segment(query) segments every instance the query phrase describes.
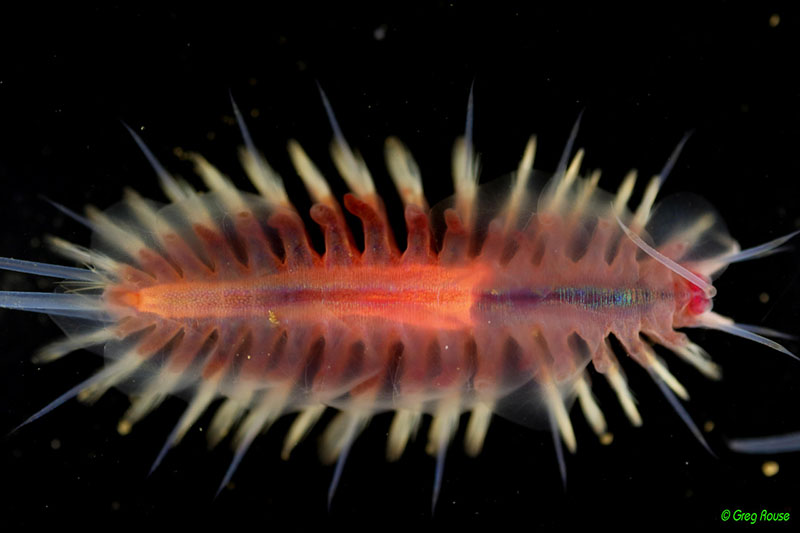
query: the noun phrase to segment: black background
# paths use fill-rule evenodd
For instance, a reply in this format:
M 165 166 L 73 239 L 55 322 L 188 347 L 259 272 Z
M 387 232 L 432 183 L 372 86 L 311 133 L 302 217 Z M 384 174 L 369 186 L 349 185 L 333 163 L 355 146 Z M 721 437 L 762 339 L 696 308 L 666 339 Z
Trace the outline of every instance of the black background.
M 553 170 L 576 115 L 586 110 L 577 143 L 587 148 L 586 166 L 604 169 L 603 186 L 613 190 L 629 167 L 638 167 L 644 177 L 656 172 L 686 130 L 695 130 L 664 191 L 690 190 L 711 199 L 743 246 L 755 245 L 798 228 L 800 90 L 795 77 L 800 15 L 776 3 L 741 8 L 725 2 L 651 10 L 513 5 L 482 10 L 456 1 L 364 9 L 299 5 L 290 9 L 197 6 L 154 9 L 117 7 L 41 9 L 5 14 L 0 69 L 0 255 L 55 261 L 39 239 L 46 232 L 88 245 L 88 232 L 44 203 L 40 194 L 76 209 L 88 202 L 104 208 L 118 200 L 125 185 L 160 200 L 155 178 L 119 120 L 135 126 L 165 165 L 187 178 L 191 169 L 172 154 L 176 147 L 198 151 L 246 187 L 234 154 L 241 137 L 231 119 L 229 89 L 248 116 L 252 134 L 303 210 L 309 206 L 283 148 L 290 137 L 300 140 L 328 177 L 336 175 L 326 155 L 330 134 L 315 82 L 325 88 L 348 140 L 363 153 L 396 221 L 402 214 L 382 165 L 382 143 L 387 135 L 398 135 L 409 145 L 421 166 L 429 201 L 450 195 L 450 147 L 462 130 L 469 86 L 475 81 L 475 141 L 483 157 L 483 181 L 512 171 L 531 132 L 539 135 L 538 169 Z M 454 444 L 448 458 L 440 502 L 433 520 L 442 523 L 520 521 L 523 528 L 648 527 L 663 525 L 743 526 L 719 520 L 722 510 L 792 512 L 791 524 L 799 520 L 800 461 L 792 455 L 778 457 L 781 473 L 769 479 L 761 474 L 762 459 L 728 453 L 723 438 L 798 430 L 798 364 L 774 352 L 719 333 L 690 332 L 723 366 L 724 380 L 712 383 L 670 355 L 666 360 L 693 397 L 686 406 L 696 423 L 715 422 L 706 436 L 718 457 L 711 457 L 698 445 L 641 369 L 626 365 L 646 425 L 632 430 L 601 379 L 596 390 L 616 439 L 611 446 L 600 446 L 578 413 L 574 417 L 580 452 L 568 459 L 568 489 L 562 490 L 550 436 L 495 419 L 482 456 L 471 460 Z M 378 416 L 354 447 L 331 511 L 326 510 L 326 491 L 332 470 L 316 460 L 313 434 L 287 463 L 278 458 L 285 419 L 254 444 L 228 488 L 215 500 L 213 494 L 232 456 L 226 446 L 209 452 L 197 427 L 150 478 L 145 475 L 183 405 L 172 399 L 123 438 L 114 430 L 128 400 L 115 390 L 91 408 L 73 402 L 1 441 L 2 481 L 9 494 L 0 500 L 0 520 L 14 525 L 163 523 L 167 520 L 207 525 L 306 528 L 323 519 L 378 529 L 407 520 L 429 522 L 433 463 L 417 440 L 398 463 L 388 465 L 382 457 L 390 418 Z M 7 431 L 101 365 L 100 357 L 81 352 L 42 368 L 28 362 L 36 347 L 60 334 L 47 317 L 3 311 L 0 315 L 0 431 Z M 743 321 L 798 333 L 797 252 L 732 267 L 718 282 L 717 310 Z M 0 289 L 47 290 L 47 282 L 3 272 Z

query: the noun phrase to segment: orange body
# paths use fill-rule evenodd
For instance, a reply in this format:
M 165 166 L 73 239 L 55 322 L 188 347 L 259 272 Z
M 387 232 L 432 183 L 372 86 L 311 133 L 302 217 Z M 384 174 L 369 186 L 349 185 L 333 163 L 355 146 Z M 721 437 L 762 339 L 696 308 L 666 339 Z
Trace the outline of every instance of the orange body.
M 118 297 L 141 313 L 152 313 L 164 319 L 266 319 L 275 324 L 285 320 L 308 320 L 311 315 L 320 320 L 327 318 L 348 319 L 361 317 L 380 318 L 400 323 L 427 327 L 439 330 L 459 329 L 470 326 L 470 312 L 476 296 L 475 290 L 487 276 L 488 270 L 485 265 L 457 268 L 443 268 L 438 265 L 397 265 L 385 267 L 367 266 L 352 268 L 317 269 L 286 271 L 260 277 L 234 280 L 186 281 L 148 286 Z

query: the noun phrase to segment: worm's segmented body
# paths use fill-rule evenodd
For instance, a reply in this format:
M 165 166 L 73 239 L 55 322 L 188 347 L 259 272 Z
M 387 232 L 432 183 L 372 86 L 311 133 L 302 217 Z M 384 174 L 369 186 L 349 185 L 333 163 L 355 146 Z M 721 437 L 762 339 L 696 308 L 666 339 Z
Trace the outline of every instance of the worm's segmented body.
M 358 246 L 326 181 L 296 142 L 290 142 L 289 155 L 315 203 L 309 214 L 324 234 L 324 254 L 311 247 L 303 220 L 290 201 L 280 179 L 254 147 L 234 105 L 246 141 L 241 160 L 259 195 L 242 192 L 199 155 L 191 156 L 209 192 L 203 194 L 164 171 L 134 133 L 157 172 L 170 204 L 160 208 L 129 190 L 122 204 L 105 213 L 89 207 L 85 218 L 72 214 L 94 230 L 98 246 L 90 250 L 54 238 L 52 245 L 65 256 L 90 267 L 82 269 L 4 259 L 0 267 L 69 280 L 63 293 L 1 293 L 0 305 L 71 318 L 64 326 L 69 336 L 42 349 L 37 359 L 51 360 L 83 347 L 105 345 L 106 368 L 31 418 L 37 418 L 69 398 L 96 399 L 113 385 L 133 386 L 135 399 L 118 425 L 123 434 L 170 394 L 188 390 L 189 404 L 155 463 L 179 440 L 215 399 L 222 398 L 207 435 L 214 444 L 235 428 L 236 455 L 224 481 L 228 480 L 252 440 L 283 414 L 297 414 L 283 446 L 286 457 L 329 406 L 340 410 L 323 435 L 321 453 L 325 461 L 338 461 L 331 496 L 351 444 L 375 413 L 396 411 L 388 439 L 387 457 L 397 459 L 426 413 L 434 416 L 428 431 L 428 451 L 439 457 L 434 499 L 438 493 L 445 451 L 464 412 L 470 412 L 465 446 L 470 455 L 480 452 L 493 412 L 527 424 L 549 423 L 571 452 L 577 448 L 567 409 L 575 397 L 596 434 L 606 435 L 606 421 L 592 394 L 587 367 L 589 363 L 608 380 L 632 424 L 642 421 L 608 338 L 615 336 L 630 356 L 647 370 L 700 441 L 706 444 L 675 396 L 686 399 L 688 394 L 651 347 L 662 344 L 713 379 L 720 373 L 706 353 L 675 328 L 710 327 L 746 337 L 785 352 L 785 348 L 757 334 L 771 331 L 738 325 L 711 310 L 712 278 L 730 263 L 764 255 L 784 243 L 790 236 L 741 252 L 711 207 L 696 197 L 678 196 L 654 206 L 657 193 L 684 141 L 647 186 L 640 204 L 632 213 L 626 208 L 637 177 L 630 172 L 614 196 L 598 188 L 599 172 L 580 178 L 581 149 L 568 165 L 575 129 L 556 173 L 547 179 L 532 169 L 536 140 L 532 138 L 500 204 L 487 201 L 477 183 L 477 161 L 468 135 L 456 143 L 453 159 L 455 194 L 450 208 L 429 210 L 418 169 L 407 149 L 394 138 L 386 142 L 387 165 L 405 206 L 407 244 L 395 244 L 385 210 L 364 162 L 348 147 L 325 100 L 334 129 L 333 159 L 351 191 L 344 199 L 344 208 L 363 223 L 364 247 Z

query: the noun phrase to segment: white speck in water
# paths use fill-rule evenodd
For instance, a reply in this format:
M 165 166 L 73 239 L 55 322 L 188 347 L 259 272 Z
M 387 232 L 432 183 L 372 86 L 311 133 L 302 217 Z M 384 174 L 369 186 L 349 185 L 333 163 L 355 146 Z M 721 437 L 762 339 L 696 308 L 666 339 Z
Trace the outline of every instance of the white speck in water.
M 776 475 L 779 471 L 779 464 L 775 461 L 765 461 L 762 466 L 762 472 L 764 476 L 768 477 L 772 477 Z

